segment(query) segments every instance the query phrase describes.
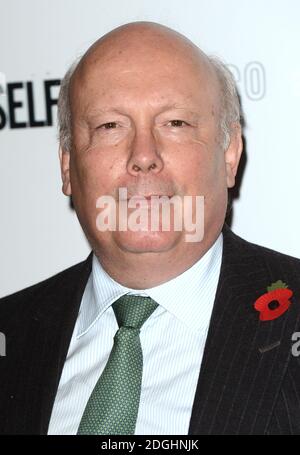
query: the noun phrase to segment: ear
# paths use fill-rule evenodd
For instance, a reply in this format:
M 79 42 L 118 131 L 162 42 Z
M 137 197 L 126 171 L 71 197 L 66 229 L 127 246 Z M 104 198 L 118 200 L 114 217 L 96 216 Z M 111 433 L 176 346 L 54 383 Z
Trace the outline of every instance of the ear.
M 59 151 L 59 157 L 60 161 L 61 173 L 62 183 L 63 181 L 62 189 L 63 193 L 67 196 L 71 196 L 72 192 L 71 190 L 70 175 L 70 152 L 63 150 L 60 146 Z
M 235 124 L 232 129 L 230 143 L 228 147 L 225 152 L 226 175 L 227 187 L 230 188 L 235 185 L 235 179 L 242 152 L 243 148 L 242 134 L 240 124 Z

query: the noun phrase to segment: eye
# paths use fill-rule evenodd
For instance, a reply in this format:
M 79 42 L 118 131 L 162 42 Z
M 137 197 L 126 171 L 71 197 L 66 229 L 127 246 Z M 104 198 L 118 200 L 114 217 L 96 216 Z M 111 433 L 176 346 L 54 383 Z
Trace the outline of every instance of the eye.
M 169 122 L 172 127 L 181 127 L 186 125 L 186 126 L 190 125 L 188 123 L 182 120 L 176 119 L 174 120 L 172 120 Z
M 112 129 L 117 127 L 117 123 L 115 122 L 109 122 L 105 123 L 99 126 L 97 129 Z

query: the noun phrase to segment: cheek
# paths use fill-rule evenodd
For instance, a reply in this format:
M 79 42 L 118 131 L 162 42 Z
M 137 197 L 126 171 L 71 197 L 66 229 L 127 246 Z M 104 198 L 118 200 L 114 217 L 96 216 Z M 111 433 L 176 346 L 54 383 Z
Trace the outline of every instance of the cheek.
M 219 192 L 221 188 L 226 187 L 226 179 L 224 158 L 222 156 L 222 152 L 217 152 L 208 148 L 190 147 L 185 151 L 184 155 L 178 155 L 178 159 L 170 160 L 170 165 L 174 170 L 174 174 L 179 181 L 184 183 L 187 193 L 202 195 L 206 195 L 209 193 Z
M 223 152 L 220 152 L 220 156 L 215 158 L 210 164 L 207 168 L 207 175 L 206 173 L 207 179 L 206 183 L 207 191 L 207 198 L 212 200 L 217 201 L 222 199 L 222 195 L 226 193 L 227 189 L 226 180 L 225 164 L 221 154 Z
M 85 192 L 89 188 L 91 181 L 91 177 L 90 168 L 87 162 L 77 155 L 77 151 L 75 156 L 73 155 L 70 162 L 70 174 L 72 189 L 73 194 L 80 194 Z
M 225 209 L 227 202 L 227 188 L 226 179 L 225 164 L 222 158 L 222 152 L 221 150 L 219 158 L 215 159 L 211 166 L 209 168 L 207 175 L 207 179 L 205 191 L 206 191 L 205 195 L 206 211 L 208 218 L 210 213 L 219 215 L 223 213 Z
M 96 148 L 92 150 L 84 151 L 76 154 L 78 155 L 70 161 L 70 174 L 72 189 L 73 193 L 76 192 L 78 196 L 84 198 L 85 200 L 93 198 L 93 200 L 100 196 L 105 194 L 110 195 L 115 187 L 118 175 L 119 175 L 120 159 L 118 159 L 116 154 L 99 152 Z

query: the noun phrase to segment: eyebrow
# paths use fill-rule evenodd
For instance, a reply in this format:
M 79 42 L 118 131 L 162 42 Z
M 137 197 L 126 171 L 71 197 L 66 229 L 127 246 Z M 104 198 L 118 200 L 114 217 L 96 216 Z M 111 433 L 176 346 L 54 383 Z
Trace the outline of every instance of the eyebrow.
M 181 113 L 180 111 L 185 111 L 185 113 L 191 116 L 191 121 L 197 122 L 198 124 L 207 121 L 211 116 L 211 112 L 209 112 L 205 109 L 203 110 L 200 105 L 197 111 L 197 105 L 187 105 L 187 103 L 183 101 L 183 102 L 178 101 L 176 102 L 168 102 L 164 105 L 162 104 L 157 106 L 158 112 L 154 115 L 157 117 L 169 111 L 174 110 L 178 111 L 178 120 Z M 97 116 L 105 114 L 116 114 L 121 116 L 131 118 L 130 113 L 123 112 L 126 106 L 117 105 L 113 106 L 105 105 L 100 107 L 96 106 L 95 107 L 91 106 L 92 107 L 87 106 L 82 115 L 80 121 L 89 124 L 94 121 L 97 121 Z
M 107 107 L 90 109 L 86 109 L 84 113 L 87 117 L 92 118 L 90 117 L 95 117 L 100 114 L 112 113 L 116 113 L 122 115 L 126 115 L 123 111 L 121 107 L 115 106 L 117 107 Z M 158 114 L 159 115 L 163 113 L 173 109 L 180 110 L 185 110 L 191 114 L 195 115 L 199 115 L 200 113 L 190 109 L 191 108 L 185 105 L 181 105 L 178 103 L 173 103 L 161 107 L 161 108 Z
M 84 113 L 86 115 L 90 117 L 96 116 L 99 114 L 103 114 L 109 112 L 113 112 L 121 114 L 121 110 L 120 110 L 116 108 L 106 107 L 108 108 L 102 108 L 86 109 Z

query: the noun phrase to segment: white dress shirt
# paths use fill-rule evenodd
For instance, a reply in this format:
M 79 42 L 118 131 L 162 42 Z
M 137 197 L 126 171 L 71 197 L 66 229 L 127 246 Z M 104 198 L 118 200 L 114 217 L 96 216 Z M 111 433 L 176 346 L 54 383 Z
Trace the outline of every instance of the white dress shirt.
M 86 286 L 61 377 L 51 416 L 48 434 L 76 434 L 84 409 L 96 383 L 107 363 L 113 344 L 114 335 L 119 328 L 111 304 L 123 295 L 129 293 L 149 296 L 156 301 L 159 305 L 142 327 L 140 337 L 143 354 L 143 372 L 140 403 L 135 431 L 135 435 L 188 435 L 190 418 L 205 344 L 220 271 L 223 242 L 222 233 L 216 241 L 201 259 L 179 276 L 158 286 L 141 291 L 127 288 L 116 282 L 104 271 L 95 255 L 93 257 L 92 270 Z

